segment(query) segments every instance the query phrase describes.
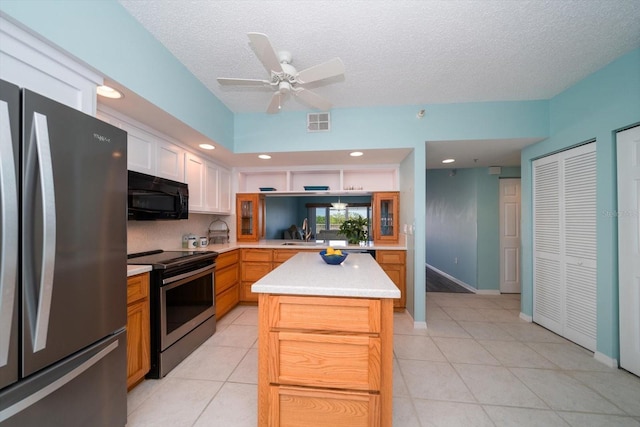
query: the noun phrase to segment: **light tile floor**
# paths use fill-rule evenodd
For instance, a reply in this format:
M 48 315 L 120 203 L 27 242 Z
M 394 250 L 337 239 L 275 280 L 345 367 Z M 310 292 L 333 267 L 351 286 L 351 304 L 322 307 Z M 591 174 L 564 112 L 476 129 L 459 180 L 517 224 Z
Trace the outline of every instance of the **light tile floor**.
M 427 329 L 414 329 L 410 316 L 396 313 L 394 317 L 394 427 L 456 426 L 640 426 L 640 378 L 618 369 L 611 369 L 593 359 L 592 353 L 539 326 L 519 320 L 519 296 L 427 293 Z M 239 306 L 218 322 L 217 333 L 162 380 L 146 380 L 128 394 L 128 426 L 179 427 L 255 427 L 257 422 L 257 307 Z

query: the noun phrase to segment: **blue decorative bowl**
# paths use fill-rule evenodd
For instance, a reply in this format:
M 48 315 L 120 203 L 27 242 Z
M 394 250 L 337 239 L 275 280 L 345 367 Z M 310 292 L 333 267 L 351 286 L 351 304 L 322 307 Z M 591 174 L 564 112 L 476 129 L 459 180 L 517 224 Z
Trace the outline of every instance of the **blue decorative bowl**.
M 340 264 L 345 260 L 348 255 L 348 253 L 344 252 L 340 255 L 328 255 L 326 254 L 326 250 L 323 250 L 319 252 L 319 253 L 321 257 L 327 264 L 334 265 L 338 265 Z

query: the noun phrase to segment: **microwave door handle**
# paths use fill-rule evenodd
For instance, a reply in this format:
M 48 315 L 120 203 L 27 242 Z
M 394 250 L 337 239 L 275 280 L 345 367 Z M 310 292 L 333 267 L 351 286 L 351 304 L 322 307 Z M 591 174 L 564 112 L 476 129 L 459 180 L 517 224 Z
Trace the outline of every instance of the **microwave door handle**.
M 179 203 L 178 215 L 181 216 L 182 216 L 183 210 L 183 205 L 184 197 L 181 191 L 179 190 L 178 189 Z
M 0 228 L 0 367 L 6 366 L 8 362 L 9 348 L 14 310 L 17 280 L 18 258 L 17 254 L 18 240 L 18 204 L 16 170 L 13 143 L 11 135 L 9 111 L 7 102 L 0 100 L 0 204 L 2 218 Z
M 25 269 L 24 279 L 26 312 L 29 320 L 34 353 L 46 347 L 53 287 L 53 280 L 55 261 L 56 237 L 56 221 L 54 185 L 52 163 L 47 117 L 39 113 L 34 112 L 29 144 L 26 154 L 25 171 L 25 195 L 34 194 L 36 182 L 36 175 L 39 175 L 43 225 L 41 263 L 39 281 L 34 275 L 34 262 L 33 255 L 24 250 L 27 244 L 23 245 Z M 26 242 L 33 242 L 34 229 L 30 225 L 34 223 L 34 200 L 30 197 L 24 197 L 24 221 L 25 227 L 24 234 Z

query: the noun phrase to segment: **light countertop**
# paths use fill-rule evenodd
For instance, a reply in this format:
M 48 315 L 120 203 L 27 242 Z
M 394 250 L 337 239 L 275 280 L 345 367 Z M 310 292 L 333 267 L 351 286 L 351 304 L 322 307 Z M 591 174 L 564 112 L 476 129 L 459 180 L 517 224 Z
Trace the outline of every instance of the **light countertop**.
M 272 271 L 252 285 L 252 292 L 263 293 L 320 296 L 331 296 L 377 298 L 400 298 L 400 291 L 372 257 L 367 254 L 350 253 L 343 263 L 339 265 L 329 265 L 324 262 L 318 253 L 303 252 L 296 255 Z
M 127 277 L 133 276 L 139 274 L 140 274 L 151 271 L 152 267 L 149 265 L 128 265 L 127 268 Z
M 367 246 L 351 245 L 345 245 L 346 242 L 341 240 L 332 241 L 304 242 L 300 240 L 290 240 L 275 239 L 271 240 L 261 240 L 257 242 L 234 242 L 222 244 L 211 244 L 203 248 L 187 249 L 180 247 L 170 248 L 165 250 L 184 250 L 197 251 L 202 250 L 215 251 L 221 253 L 241 248 L 288 249 L 294 249 L 298 250 L 307 249 L 318 249 L 318 251 L 324 249 L 328 246 L 332 246 L 337 248 L 351 250 L 407 250 L 406 245 L 402 244 L 374 244 L 370 242 Z M 285 243 L 295 243 L 293 244 L 283 244 Z

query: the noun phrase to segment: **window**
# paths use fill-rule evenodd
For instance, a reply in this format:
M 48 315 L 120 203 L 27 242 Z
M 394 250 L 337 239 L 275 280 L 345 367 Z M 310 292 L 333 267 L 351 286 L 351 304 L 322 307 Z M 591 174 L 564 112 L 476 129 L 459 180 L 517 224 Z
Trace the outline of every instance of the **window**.
M 346 210 L 339 210 L 335 209 L 329 204 L 307 204 L 308 216 L 310 223 L 309 225 L 313 231 L 315 238 L 319 240 L 326 240 L 330 239 L 337 240 L 345 240 L 344 236 L 336 237 L 341 224 L 348 218 L 358 217 L 358 215 L 368 219 L 371 224 L 371 205 L 364 203 L 356 203 L 347 205 Z M 371 235 L 369 226 L 369 236 Z M 329 237 L 324 239 L 323 236 Z

